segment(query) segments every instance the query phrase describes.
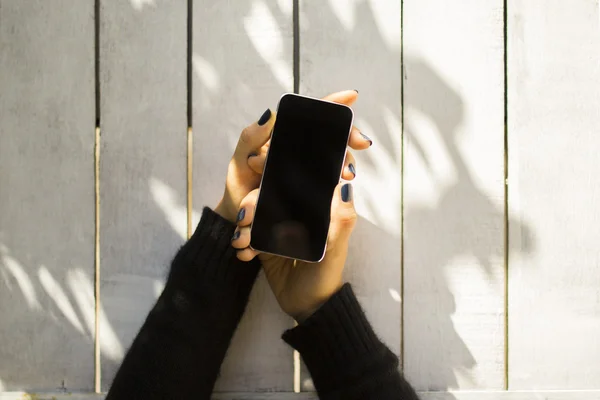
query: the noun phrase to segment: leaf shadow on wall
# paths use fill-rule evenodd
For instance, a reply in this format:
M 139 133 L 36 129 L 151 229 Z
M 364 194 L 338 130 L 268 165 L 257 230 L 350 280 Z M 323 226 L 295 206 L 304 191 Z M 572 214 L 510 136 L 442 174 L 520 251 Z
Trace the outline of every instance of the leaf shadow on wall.
M 357 157 L 358 177 L 356 183 L 357 206 L 361 215 L 352 239 L 347 274 L 382 339 L 399 353 L 399 300 L 404 301 L 404 367 L 409 380 L 421 390 L 442 390 L 458 388 L 457 374 L 468 375 L 476 361 L 455 326 L 456 302 L 449 281 L 456 258 L 473 257 L 491 282 L 498 273 L 498 259 L 503 257 L 502 226 L 478 228 L 478 220 L 501 224 L 503 212 L 472 179 L 472 167 L 462 158 L 456 143 L 458 126 L 464 118 L 464 103 L 458 94 L 427 63 L 407 58 L 404 63 L 414 65 L 406 80 L 425 97 L 409 99 L 403 107 L 417 109 L 434 123 L 438 137 L 458 176 L 455 183 L 443 189 L 435 206 L 413 205 L 404 208 L 404 240 L 411 244 L 405 255 L 405 299 L 399 299 L 401 180 L 400 52 L 381 32 L 382 17 L 365 2 L 357 3 L 352 17 L 344 17 L 329 3 L 314 8 L 304 1 L 301 61 L 301 93 L 318 96 L 342 89 L 360 89 L 356 126 L 375 139 L 374 148 Z M 163 127 L 165 110 L 171 110 L 168 96 L 154 97 L 152 76 L 172 74 L 172 61 L 167 57 L 148 58 L 159 44 L 149 43 L 137 28 L 139 18 L 156 18 L 156 13 L 169 12 L 165 2 L 122 13 L 120 23 L 129 34 L 122 36 L 140 64 L 127 66 L 134 86 L 123 86 L 137 96 L 122 113 L 143 117 L 144 126 L 123 133 L 102 146 L 103 165 L 116 165 L 132 184 L 124 191 L 116 174 L 102 174 L 102 223 L 110 229 L 104 232 L 102 260 L 109 255 L 122 262 L 102 267 L 123 272 L 102 282 L 102 298 L 106 307 L 107 347 L 102 351 L 103 389 L 107 389 L 125 351 L 154 301 L 170 259 L 183 239 L 169 220 L 186 205 L 180 177 L 185 175 L 185 132 Z M 24 197 L 33 197 L 31 208 L 39 210 L 41 223 L 0 226 L 2 243 L 0 308 L 3 325 L 20 329 L 5 328 L 0 353 L 0 379 L 7 390 L 31 389 L 52 390 L 65 386 L 70 390 L 93 390 L 93 324 L 89 325 L 89 296 L 92 292 L 93 253 L 81 250 L 80 240 L 93 241 L 91 218 L 92 205 L 84 209 L 62 199 L 67 189 L 79 194 L 92 185 L 79 174 L 58 175 L 76 186 L 61 185 L 41 192 L 34 182 L 19 188 Z M 292 86 L 281 70 L 293 67 L 261 51 L 246 29 L 256 11 L 256 1 L 222 2 L 219 7 L 195 5 L 195 13 L 207 21 L 217 20 L 222 29 L 218 35 L 206 24 L 205 41 L 194 41 L 195 70 L 194 113 L 199 122 L 194 127 L 194 193 L 196 206 L 213 205 L 221 194 L 227 163 L 239 132 Z M 231 346 L 223 373 L 222 389 L 290 390 L 292 375 L 273 367 L 278 346 L 252 346 L 260 340 L 275 340 L 281 332 L 268 332 L 266 315 L 288 324 L 283 315 L 278 316 L 263 281 Z M 289 10 L 282 10 L 280 1 L 264 3 L 278 30 L 264 33 L 266 37 L 281 36 L 281 54 L 291 54 Z M 406 118 L 404 133 L 425 165 L 435 165 L 411 120 Z M 64 124 L 60 127 L 68 140 L 81 145 L 72 150 L 91 156 L 91 140 L 83 141 Z M 47 164 L 77 171 L 82 166 L 60 153 Z M 33 165 L 41 148 L 24 146 L 24 162 Z M 510 225 L 523 231 L 530 251 L 534 249 L 531 229 L 511 220 Z M 65 231 L 54 232 L 65 215 L 53 212 L 60 209 L 72 211 Z M 151 139 L 166 145 L 164 149 L 138 147 Z M 285 376 L 285 385 L 275 387 L 270 376 Z M 21 377 L 40 376 L 34 388 Z M 29 360 L 30 355 L 43 355 L 49 363 Z M 68 102 L 58 106 L 55 115 L 74 105 Z M 308 375 L 303 371 L 304 389 L 309 389 Z M 18 218 L 31 220 L 31 213 L 24 212 Z M 175 67 L 183 76 L 185 64 Z M 195 22 L 194 30 L 204 29 Z
M 504 314 L 503 260 L 504 256 L 503 163 L 501 150 L 497 151 L 495 199 L 474 178 L 477 166 L 463 156 L 465 149 L 460 132 L 468 116 L 465 103 L 458 92 L 436 72 L 436 67 L 405 51 L 404 138 L 401 131 L 401 93 L 400 32 L 396 30 L 399 11 L 387 9 L 377 2 L 358 2 L 340 10 L 333 1 L 318 5 L 301 1 L 300 93 L 317 96 L 343 88 L 357 88 L 361 93 L 355 106 L 356 126 L 375 140 L 374 147 L 357 156 L 356 203 L 361 216 L 351 242 L 347 274 L 377 331 L 394 350 L 398 350 L 397 306 L 398 296 L 393 291 L 399 287 L 400 243 L 401 177 L 402 157 L 410 157 L 418 163 L 404 163 L 404 271 L 403 326 L 404 370 L 410 382 L 420 390 L 442 391 L 461 388 L 501 388 L 503 378 Z M 414 175 L 415 164 L 424 166 L 417 176 L 425 176 L 435 191 L 437 201 L 405 201 L 414 194 L 405 177 Z M 522 231 L 523 243 L 512 245 L 509 251 L 530 253 L 534 251 L 534 233 L 519 221 L 510 219 L 511 229 Z M 454 175 L 451 181 L 437 180 L 440 161 L 432 156 L 437 151 L 442 153 Z M 417 114 L 431 125 L 435 139 L 423 138 L 420 121 L 412 119 Z M 464 306 L 470 297 L 485 301 L 479 309 Z M 494 131 L 494 142 L 502 144 L 502 126 Z M 464 330 L 481 331 L 480 322 L 487 325 L 481 338 Z M 485 132 L 469 132 L 470 137 L 489 134 Z M 472 281 L 457 288 L 456 281 Z M 495 370 L 491 380 L 484 372 Z M 470 276 L 461 276 L 465 270 L 470 270 Z M 461 267 L 461 263 L 468 263 L 468 268 Z M 411 96 L 406 95 L 409 85 Z
M 430 180 L 436 182 L 435 159 L 429 159 L 431 152 L 426 147 L 432 143 L 421 138 L 419 122 L 411 119 L 409 111 L 414 110 L 432 122 L 437 136 L 437 145 L 441 147 L 455 177 L 451 183 L 442 185 L 435 205 L 411 203 L 405 206 L 404 226 L 405 242 L 405 366 L 408 374 L 420 389 L 434 391 L 463 388 L 501 388 L 504 371 L 496 369 L 495 378 L 473 373 L 477 361 L 452 321 L 457 316 L 461 321 L 462 335 L 468 336 L 471 344 L 486 364 L 481 371 L 490 371 L 494 365 L 504 366 L 504 212 L 501 198 L 492 198 L 473 179 L 476 166 L 464 159 L 459 150 L 459 129 L 465 118 L 465 105 L 460 97 L 431 66 L 422 60 L 406 58 L 405 88 L 410 88 L 411 97 L 405 102 L 405 137 L 406 151 L 412 152 L 412 166 L 420 164 Z M 509 219 L 511 229 L 522 231 L 522 243 L 510 245 L 509 251 L 532 253 L 534 249 L 534 236 L 530 229 L 519 221 Z M 503 166 L 501 157 L 489 161 L 496 168 L 497 188 L 502 189 Z M 452 286 L 459 287 L 463 310 L 459 308 Z M 471 271 L 477 265 L 481 271 Z M 485 333 L 478 333 L 482 325 Z M 475 135 L 486 135 L 485 131 Z M 494 134 L 501 132 L 499 127 Z

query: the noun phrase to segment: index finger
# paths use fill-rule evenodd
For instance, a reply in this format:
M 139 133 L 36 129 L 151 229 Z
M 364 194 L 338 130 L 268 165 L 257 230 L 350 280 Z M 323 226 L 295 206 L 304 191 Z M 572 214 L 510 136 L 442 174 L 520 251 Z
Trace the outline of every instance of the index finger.
M 342 104 L 350 106 L 357 100 L 358 95 L 358 91 L 354 90 L 346 90 L 344 91 L 337 92 L 327 95 L 322 99 L 325 100 Z
M 273 112 L 268 108 L 257 121 L 243 129 L 234 153 L 234 159 L 245 163 L 250 154 L 257 151 L 268 141 L 275 121 L 275 112 Z

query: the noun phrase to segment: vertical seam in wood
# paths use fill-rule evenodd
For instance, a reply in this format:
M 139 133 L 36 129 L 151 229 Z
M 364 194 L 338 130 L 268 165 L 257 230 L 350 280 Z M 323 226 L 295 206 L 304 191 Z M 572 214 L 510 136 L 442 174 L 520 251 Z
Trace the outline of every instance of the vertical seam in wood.
M 301 391 L 301 370 L 300 355 L 298 351 L 294 349 L 293 355 L 294 369 L 293 374 L 294 372 L 293 383 L 293 389 L 294 393 L 300 393 Z
M 193 132 L 191 127 L 188 127 L 187 132 L 187 236 L 188 240 L 191 236 L 193 227 L 192 226 L 193 196 L 192 194 L 193 178 Z
M 400 72 L 401 76 L 400 85 L 400 112 L 401 134 L 401 173 L 400 177 L 401 181 L 400 206 L 401 210 L 400 233 L 400 293 L 400 310 L 401 314 L 400 323 L 400 368 L 404 371 L 404 269 L 405 265 L 404 260 L 404 170 L 405 166 L 404 141 L 404 67 L 403 36 L 403 0 L 401 0 L 400 15 L 400 57 L 401 65 Z
M 100 127 L 98 126 L 95 130 L 94 159 L 95 201 L 95 241 L 94 245 L 95 249 L 94 260 L 95 271 L 94 269 L 95 317 L 94 346 L 94 383 L 95 393 L 100 393 L 101 387 L 101 362 L 99 330 L 100 298 L 100 181 L 99 177 L 100 145 Z
M 193 49 L 192 45 L 193 35 L 193 0 L 188 0 L 187 4 L 187 67 L 186 76 L 187 82 L 187 113 L 188 127 L 192 127 L 192 77 L 193 70 L 192 61 Z
M 293 33 L 293 92 L 297 94 L 299 93 L 300 78 L 300 28 L 299 5 L 299 0 L 293 0 L 293 11 L 292 15 Z M 293 389 L 294 393 L 301 393 L 301 368 L 300 355 L 298 351 L 294 349 L 293 354 Z M 294 322 L 294 326 L 296 326 L 297 322 Z
M 509 194 L 508 181 L 508 90 L 508 41 L 507 0 L 503 0 L 503 16 L 504 66 L 504 389 L 509 390 L 509 217 L 508 198 Z
M 192 72 L 193 38 L 193 0 L 188 0 L 187 5 L 187 77 L 187 121 L 188 123 L 186 149 L 187 159 L 186 173 L 187 179 L 187 235 L 188 239 L 191 237 L 193 229 L 192 223 L 193 205 L 193 136 L 192 123 L 193 115 L 192 92 L 193 88 L 192 84 L 193 78 Z
M 94 59 L 95 115 L 94 158 L 94 191 L 95 201 L 94 222 L 95 226 L 94 237 L 94 294 L 95 298 L 94 323 L 94 389 L 95 393 L 100 393 L 101 389 L 101 360 L 99 330 L 100 296 L 100 120 L 101 112 L 100 57 L 100 0 L 94 0 Z
M 301 370 L 300 355 L 297 350 L 293 350 L 293 389 L 294 393 L 299 393 L 302 391 L 301 382 Z M 293 326 L 295 327 L 299 324 L 294 319 Z M 296 259 L 293 262 L 293 267 L 296 267 Z
M 300 37 L 299 4 L 299 0 L 293 0 L 293 81 L 294 79 L 293 86 L 294 93 L 299 94 L 300 74 Z
M 96 127 L 100 127 L 101 104 L 100 101 L 101 90 L 100 83 L 100 0 L 95 0 L 94 7 L 94 61 L 95 97 L 95 107 Z

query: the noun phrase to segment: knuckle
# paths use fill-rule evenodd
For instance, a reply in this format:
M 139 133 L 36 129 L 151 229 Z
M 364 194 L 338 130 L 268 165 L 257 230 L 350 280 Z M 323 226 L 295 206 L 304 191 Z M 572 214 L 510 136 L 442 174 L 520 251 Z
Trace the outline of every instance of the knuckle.
M 357 218 L 357 214 L 354 208 L 346 208 L 348 209 L 343 209 L 338 211 L 338 219 L 340 223 L 345 224 L 353 224 L 356 222 Z
M 245 144 L 250 144 L 252 140 L 252 133 L 250 128 L 248 127 L 247 127 L 243 129 L 240 136 L 240 141 Z

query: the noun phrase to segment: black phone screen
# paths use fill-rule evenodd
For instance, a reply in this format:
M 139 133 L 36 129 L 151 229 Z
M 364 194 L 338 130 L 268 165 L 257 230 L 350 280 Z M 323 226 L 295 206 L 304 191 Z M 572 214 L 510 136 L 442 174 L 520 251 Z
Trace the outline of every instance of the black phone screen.
M 274 126 L 251 231 L 251 247 L 260 251 L 311 262 L 318 262 L 324 255 L 330 220 L 331 203 L 334 190 L 339 181 L 353 118 L 352 110 L 346 106 L 287 93 L 280 100 Z

